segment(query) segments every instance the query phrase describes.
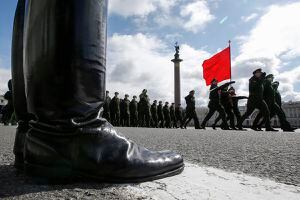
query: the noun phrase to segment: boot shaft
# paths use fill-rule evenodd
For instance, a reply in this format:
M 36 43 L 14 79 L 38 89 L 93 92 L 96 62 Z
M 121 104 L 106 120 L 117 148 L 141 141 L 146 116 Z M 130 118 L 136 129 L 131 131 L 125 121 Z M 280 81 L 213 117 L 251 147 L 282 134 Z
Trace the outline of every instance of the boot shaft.
M 34 113 L 40 121 L 58 123 L 73 118 L 84 119 L 97 114 L 104 101 L 105 93 L 106 51 L 106 36 L 107 0 L 41 0 L 28 0 L 26 4 L 24 39 L 24 70 L 26 93 L 29 112 Z

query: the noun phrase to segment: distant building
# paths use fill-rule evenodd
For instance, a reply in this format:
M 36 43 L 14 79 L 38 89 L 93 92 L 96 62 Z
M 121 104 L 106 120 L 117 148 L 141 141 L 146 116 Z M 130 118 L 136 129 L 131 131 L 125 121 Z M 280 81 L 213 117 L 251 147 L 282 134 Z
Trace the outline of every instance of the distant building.
M 300 128 L 300 101 L 295 101 L 297 102 L 283 102 L 282 107 L 286 115 L 287 119 L 291 124 L 292 126 Z M 197 114 L 199 119 L 200 124 L 201 123 L 208 112 L 208 108 L 206 107 L 201 107 L 196 109 Z M 255 118 L 259 111 L 255 110 L 244 122 L 243 125 L 246 127 L 251 127 L 252 124 Z M 278 118 L 276 115 L 271 121 L 272 126 L 275 127 L 279 127 L 280 123 Z M 218 115 L 217 111 L 208 122 L 206 126 L 211 126 L 214 122 Z M 246 106 L 241 106 L 239 107 L 241 114 L 245 113 L 246 109 Z M 220 121 L 219 124 L 221 123 Z

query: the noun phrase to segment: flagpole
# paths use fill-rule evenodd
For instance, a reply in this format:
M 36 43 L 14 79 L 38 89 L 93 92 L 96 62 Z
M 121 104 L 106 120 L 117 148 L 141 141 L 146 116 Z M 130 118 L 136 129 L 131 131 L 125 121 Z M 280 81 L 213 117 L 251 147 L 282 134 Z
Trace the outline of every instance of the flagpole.
M 229 53 L 230 59 L 230 81 L 232 81 L 232 70 L 231 57 L 231 40 L 228 41 L 229 45 L 230 55 Z

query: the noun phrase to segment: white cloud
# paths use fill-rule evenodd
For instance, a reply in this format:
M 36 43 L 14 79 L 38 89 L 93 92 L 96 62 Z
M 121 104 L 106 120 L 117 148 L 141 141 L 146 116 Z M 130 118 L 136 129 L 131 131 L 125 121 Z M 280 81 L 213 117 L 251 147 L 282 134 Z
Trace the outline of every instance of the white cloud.
M 184 23 L 183 26 L 186 30 L 196 33 L 203 29 L 207 23 L 208 23 L 214 19 L 216 18 L 211 14 L 211 13 L 206 1 L 201 0 L 197 0 L 184 6 L 181 11 L 180 14 L 182 17 L 187 18 Z
M 157 99 L 165 101 L 173 101 L 174 95 L 174 69 L 171 60 L 174 54 L 172 46 L 167 46 L 164 42 L 152 35 L 145 35 L 140 33 L 135 35 L 122 35 L 114 34 L 108 41 L 108 60 L 107 69 L 108 73 L 107 84 L 107 89 L 113 92 L 118 90 L 122 96 L 126 93 L 133 95 L 139 95 L 144 88 L 148 89 L 151 100 Z M 184 44 L 181 47 L 181 53 L 183 60 L 181 69 L 182 79 L 182 102 L 184 102 L 183 98 L 191 89 L 196 89 L 198 98 L 197 102 L 199 106 L 207 103 L 207 90 L 204 82 L 202 79 L 202 69 L 201 65 L 204 58 L 208 58 L 209 54 L 202 50 L 196 50 L 188 45 Z
M 0 95 L 3 95 L 7 90 L 8 92 L 8 88 L 7 84 L 9 80 L 11 77 L 11 71 L 8 69 L 4 69 L 0 67 Z
M 120 15 L 124 17 L 135 16 L 145 16 L 152 12 L 156 10 L 156 6 L 154 5 L 152 0 L 111 0 L 109 3 L 109 12 L 112 13 Z
M 164 12 L 169 12 L 169 11 L 175 4 L 178 0 L 111 0 L 109 3 L 109 11 L 110 13 L 119 15 L 125 17 L 135 16 L 136 17 L 145 17 L 151 13 L 157 11 L 157 10 L 161 10 Z
M 251 30 L 249 35 L 245 36 L 239 37 L 241 43 L 240 50 L 240 54 L 233 60 L 233 75 L 235 79 L 236 77 L 245 82 L 251 76 L 253 69 L 261 67 L 268 73 L 272 73 L 279 76 L 278 77 L 286 77 L 292 73 L 295 74 L 300 68 L 295 68 L 294 70 L 283 73 L 288 75 L 284 75 L 280 74 L 282 67 L 294 59 L 300 57 L 300 21 L 295 19 L 300 18 L 300 2 L 297 3 L 291 3 L 284 5 L 273 5 L 268 8 L 266 12 L 257 22 L 253 29 Z M 285 96 L 284 100 L 300 100 L 300 94 L 294 91 L 296 84 L 300 84 L 293 79 L 286 81 L 282 85 L 284 96 Z M 280 79 L 284 81 L 284 78 Z M 246 88 L 244 88 L 243 93 Z
M 134 17 L 134 22 L 138 25 L 140 29 L 144 29 L 149 26 L 149 22 L 153 22 L 161 27 L 166 27 L 164 26 L 183 28 L 187 31 L 197 33 L 203 29 L 205 25 L 212 21 L 215 17 L 211 14 L 210 10 L 206 1 L 202 0 L 185 1 L 181 0 L 111 0 L 109 8 L 109 12 L 112 14 L 116 14 L 125 17 Z M 174 12 L 178 9 L 180 11 L 178 16 L 178 11 Z
M 241 17 L 242 21 L 247 22 L 251 21 L 257 18 L 258 16 L 258 14 L 257 13 L 253 13 L 248 16 L 243 16 Z

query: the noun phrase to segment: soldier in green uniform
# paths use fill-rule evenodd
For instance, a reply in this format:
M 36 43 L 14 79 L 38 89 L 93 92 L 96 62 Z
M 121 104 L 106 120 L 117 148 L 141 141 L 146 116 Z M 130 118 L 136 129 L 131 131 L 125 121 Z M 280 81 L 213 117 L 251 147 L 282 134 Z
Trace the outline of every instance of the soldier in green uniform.
M 165 104 L 163 108 L 163 111 L 165 123 L 165 128 L 171 128 L 171 119 L 170 114 L 169 103 L 167 102 L 165 102 Z
M 241 118 L 241 114 L 239 109 L 238 102 L 243 99 L 248 99 L 248 97 L 244 96 L 238 96 L 237 97 L 236 92 L 234 87 L 231 87 L 229 90 L 229 92 L 231 96 L 233 104 L 233 111 L 236 118 L 237 123 Z
M 182 127 L 183 129 L 182 123 L 183 125 L 183 110 L 181 106 L 181 104 L 177 104 L 179 105 L 175 107 L 175 111 L 176 123 L 176 127 L 178 127 L 178 121 L 181 129 Z
M 233 130 L 237 130 L 235 126 L 234 116 L 233 109 L 233 101 L 231 95 L 228 90 L 228 86 L 223 88 L 219 91 L 221 91 L 220 98 L 221 105 L 222 105 L 224 109 L 226 114 L 227 114 L 227 121 L 229 118 L 230 124 L 230 128 Z M 220 114 L 219 115 L 215 120 L 214 125 L 213 123 L 212 127 L 214 130 L 216 126 L 219 120 L 220 121 L 222 118 Z M 224 128 L 224 124 L 222 122 L 221 126 L 222 130 Z
M 8 91 L 4 94 L 4 98 L 7 100 L 7 104 L 3 107 L 1 113 L 2 111 L 2 121 L 4 124 L 5 125 L 9 125 L 10 122 L 14 112 L 13 100 L 12 87 L 12 81 L 11 78 L 8 82 L 8 87 L 9 91 Z
M 208 120 L 209 120 L 217 110 L 222 120 L 224 130 L 229 130 L 229 126 L 228 126 L 226 118 L 226 114 L 223 106 L 221 105 L 220 100 L 221 90 L 227 87 L 231 84 L 235 83 L 234 81 L 230 82 L 227 83 L 219 87 L 218 86 L 218 81 L 215 79 L 213 79 L 211 83 L 209 99 L 210 99 L 208 106 L 209 110 L 208 114 L 207 114 L 202 123 L 200 128 L 203 129 L 205 129 L 206 124 Z
M 165 123 L 164 119 L 163 108 L 163 102 L 161 101 L 159 101 L 159 104 L 157 108 L 158 122 L 159 129 L 160 128 L 164 128 Z
M 120 94 L 117 92 L 115 92 L 115 96 L 112 99 L 110 105 L 111 117 L 111 121 L 114 126 L 119 126 L 120 124 L 120 100 L 118 96 Z
M 157 100 L 154 100 L 152 105 L 151 106 L 151 111 L 152 121 L 151 119 L 152 123 L 151 124 L 153 128 L 157 128 L 158 126 L 158 120 L 157 105 Z
M 234 118 L 235 116 L 237 123 L 241 118 L 241 114 L 239 110 L 238 104 L 239 100 L 246 99 L 249 97 L 242 96 L 238 96 L 236 95 L 234 87 L 230 87 L 228 91 L 229 98 L 227 102 L 228 103 L 230 104 L 231 108 L 231 112 L 233 112 L 233 122 L 232 121 L 231 124 L 232 127 L 232 123 L 236 124 L 235 123 L 235 119 Z M 212 125 L 212 128 L 215 129 L 215 127 L 218 121 L 221 120 L 220 114 L 216 120 L 215 119 L 215 124 Z M 227 116 L 227 120 L 230 120 L 230 114 L 228 114 L 228 107 L 227 110 L 225 107 L 225 112 L 226 112 Z M 225 105 L 223 106 L 226 107 L 226 102 L 225 104 L 223 103 Z
M 122 99 L 120 99 L 120 126 L 123 127 L 124 125 L 125 113 L 125 109 L 124 100 Z
M 193 119 L 194 121 L 195 129 L 200 129 L 199 121 L 197 115 L 196 111 L 195 110 L 195 91 L 193 90 L 191 91 L 190 91 L 188 96 L 185 97 L 186 103 L 186 111 L 185 116 L 181 125 L 181 127 L 184 127 L 186 129 L 187 124 Z
M 137 96 L 133 96 L 133 98 L 130 103 L 130 114 L 131 126 L 136 127 L 138 126 L 138 107 Z
M 253 112 L 255 109 L 259 109 L 262 113 L 265 120 L 266 130 L 267 131 L 277 131 L 271 127 L 270 120 L 270 112 L 268 107 L 264 99 L 264 85 L 266 73 L 263 73 L 261 69 L 258 69 L 253 72 L 253 76 L 249 79 L 249 96 L 247 104 L 247 109 L 246 111 L 238 123 L 237 127 L 241 130 L 243 130 L 242 123 L 243 125 L 244 120 L 250 116 Z
M 150 109 L 151 105 L 150 104 L 150 100 L 147 94 L 147 90 L 145 88 L 140 95 L 140 100 L 139 104 L 140 108 L 140 117 L 139 115 L 140 121 L 142 126 L 150 127 L 151 116 Z
M 290 123 L 286 120 L 286 118 L 285 114 L 278 104 L 276 102 L 276 98 L 275 100 L 276 94 L 274 88 L 272 85 L 274 78 L 273 74 L 269 74 L 266 78 L 264 82 L 264 99 L 267 104 L 270 111 L 270 119 L 276 115 L 277 115 L 280 121 L 281 127 L 283 131 L 292 132 L 295 130 L 295 129 L 291 127 Z M 257 125 L 259 121 L 263 116 L 263 114 L 261 110 L 260 112 L 256 117 L 253 123 L 252 129 L 257 130 Z M 264 124 L 265 120 L 265 118 L 263 121 Z
M 105 102 L 104 100 L 103 111 L 103 118 L 107 119 L 107 121 L 111 122 L 110 115 L 110 105 L 111 99 L 109 95 L 109 91 L 106 91 Z
M 123 126 L 130 127 L 130 103 L 129 96 L 130 95 L 126 94 L 124 99 L 123 102 Z
M 177 125 L 176 120 L 177 122 L 175 112 L 175 103 L 172 103 L 170 107 L 170 112 L 171 124 L 171 128 L 178 128 Z

